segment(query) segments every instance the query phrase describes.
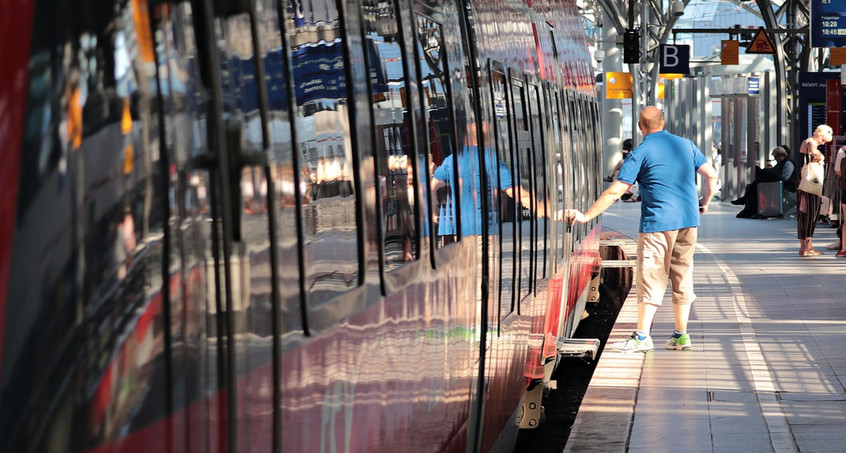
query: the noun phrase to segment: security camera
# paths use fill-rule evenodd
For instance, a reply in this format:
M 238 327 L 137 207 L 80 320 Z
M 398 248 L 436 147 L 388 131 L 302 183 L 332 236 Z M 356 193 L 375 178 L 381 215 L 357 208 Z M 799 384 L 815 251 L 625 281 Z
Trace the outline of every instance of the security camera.
M 602 50 L 596 50 L 594 53 L 594 58 L 596 61 L 601 63 L 604 60 L 605 56 L 605 52 Z
M 678 17 L 683 15 L 684 13 L 684 9 L 685 7 L 683 2 L 679 0 L 677 0 L 672 2 L 671 7 L 671 11 L 674 16 Z

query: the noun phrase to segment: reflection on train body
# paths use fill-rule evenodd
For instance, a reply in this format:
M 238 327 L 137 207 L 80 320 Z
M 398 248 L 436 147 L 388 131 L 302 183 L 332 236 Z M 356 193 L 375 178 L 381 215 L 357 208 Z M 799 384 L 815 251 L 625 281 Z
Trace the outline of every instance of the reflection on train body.
M 573 334 L 585 305 L 585 288 L 597 270 L 598 223 L 567 229 L 557 213 L 567 206 L 583 210 L 599 191 L 598 111 L 588 50 L 576 1 L 401 0 L 188 2 L 24 0 L 14 7 L 15 27 L 0 27 L 0 81 L 0 107 L 11 120 L 0 120 L 0 317 L 0 452 L 178 452 L 485 451 L 511 448 L 519 428 L 535 427 L 541 411 L 530 403 L 541 395 L 558 360 L 555 341 Z M 21 34 L 32 38 L 28 48 L 14 47 Z

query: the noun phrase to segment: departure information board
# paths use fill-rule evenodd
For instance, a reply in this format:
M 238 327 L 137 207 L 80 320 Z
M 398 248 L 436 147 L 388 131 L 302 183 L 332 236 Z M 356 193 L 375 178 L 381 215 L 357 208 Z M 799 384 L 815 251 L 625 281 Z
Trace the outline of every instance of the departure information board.
M 811 0 L 811 47 L 846 47 L 846 1 L 840 0 Z

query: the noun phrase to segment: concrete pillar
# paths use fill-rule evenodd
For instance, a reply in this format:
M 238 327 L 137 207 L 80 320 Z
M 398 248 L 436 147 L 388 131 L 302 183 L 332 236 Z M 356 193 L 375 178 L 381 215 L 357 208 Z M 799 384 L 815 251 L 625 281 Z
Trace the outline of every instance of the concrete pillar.
M 621 149 L 623 140 L 622 121 L 622 101 L 617 99 L 606 99 L 607 81 L 604 81 L 602 90 L 599 94 L 602 120 L 602 151 L 604 166 L 604 172 L 603 176 L 608 174 L 622 157 Z M 616 42 L 619 35 L 610 18 L 607 18 L 603 10 L 601 45 L 596 46 L 605 52 L 604 60 L 600 63 L 604 74 L 609 71 L 621 72 L 623 67 L 622 58 L 622 48 L 617 46 Z

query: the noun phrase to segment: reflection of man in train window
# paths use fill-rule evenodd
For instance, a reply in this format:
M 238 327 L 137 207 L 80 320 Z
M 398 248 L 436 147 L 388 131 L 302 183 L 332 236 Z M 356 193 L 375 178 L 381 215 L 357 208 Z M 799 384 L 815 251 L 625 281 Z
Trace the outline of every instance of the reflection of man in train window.
M 480 235 L 482 218 L 481 201 L 473 194 L 472 186 L 478 184 L 479 178 L 479 154 L 477 145 L 468 145 L 457 155 L 459 169 L 473 168 L 474 182 L 468 181 L 461 185 L 461 230 L 462 236 Z M 448 186 L 449 190 L 444 201 L 439 201 L 437 208 L 438 220 L 438 236 L 448 236 L 457 234 L 455 223 L 455 193 L 456 187 L 454 165 L 456 152 L 445 158 L 442 164 L 433 171 L 432 189 L 433 193 L 444 187 Z M 497 177 L 495 171 L 499 173 L 499 189 L 513 198 L 511 172 L 503 163 L 496 164 L 494 156 L 486 156 L 487 173 L 493 177 Z

